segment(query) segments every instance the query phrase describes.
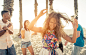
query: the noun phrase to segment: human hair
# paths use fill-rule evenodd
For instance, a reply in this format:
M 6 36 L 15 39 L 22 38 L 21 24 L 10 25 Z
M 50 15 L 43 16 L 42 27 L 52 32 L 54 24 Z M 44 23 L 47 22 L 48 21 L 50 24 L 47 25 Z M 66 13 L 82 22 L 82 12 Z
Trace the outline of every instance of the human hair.
M 78 16 L 71 15 L 73 16 L 70 16 L 78 20 Z
M 4 10 L 2 11 L 1 12 L 2 18 L 3 16 L 3 14 L 9 12 Z
M 30 30 L 26 28 L 26 22 L 28 22 L 28 20 L 25 20 L 24 23 L 24 29 L 27 30 L 25 31 Z
M 67 17 L 69 16 L 63 15 L 66 13 L 62 13 L 58 12 L 59 13 L 55 12 L 52 12 L 49 14 L 48 15 L 46 18 L 44 22 L 44 26 L 43 27 L 44 30 L 42 34 L 43 38 L 44 36 L 47 32 L 48 29 L 49 31 L 49 23 L 51 18 L 55 18 L 56 20 L 56 27 L 54 29 L 56 38 L 60 40 L 60 36 L 61 38 L 64 34 L 65 36 L 65 31 L 64 33 L 63 28 L 66 27 L 62 24 L 61 19 L 62 17 L 64 21 L 65 19 L 66 24 L 67 23 L 70 21 L 71 23 L 71 20 Z

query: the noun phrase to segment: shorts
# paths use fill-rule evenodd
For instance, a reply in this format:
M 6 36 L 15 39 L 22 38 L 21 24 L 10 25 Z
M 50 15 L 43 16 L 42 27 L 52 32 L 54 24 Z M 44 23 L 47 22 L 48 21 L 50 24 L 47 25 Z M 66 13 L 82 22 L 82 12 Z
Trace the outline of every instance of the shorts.
M 30 46 L 31 46 L 31 41 L 26 42 L 22 41 L 21 44 L 21 48 L 26 48 Z

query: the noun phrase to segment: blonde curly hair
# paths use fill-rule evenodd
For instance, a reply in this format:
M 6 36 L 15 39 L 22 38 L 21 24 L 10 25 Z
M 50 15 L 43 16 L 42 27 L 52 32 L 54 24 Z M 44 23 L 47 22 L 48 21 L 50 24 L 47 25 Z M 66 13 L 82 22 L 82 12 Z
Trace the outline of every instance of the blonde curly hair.
M 67 24 L 69 21 L 72 22 L 69 18 L 68 16 L 64 15 L 66 13 L 62 13 L 58 12 L 59 13 L 55 12 L 51 12 L 50 15 L 49 13 L 44 22 L 43 30 L 45 31 L 43 31 L 42 36 L 44 36 L 47 32 L 48 29 L 49 31 L 49 23 L 51 18 L 55 18 L 56 20 L 56 27 L 54 28 L 55 34 L 56 37 L 58 37 L 56 38 L 60 40 L 60 36 L 61 37 L 66 34 L 65 33 L 63 30 L 63 28 L 66 26 L 63 26 L 61 19 L 62 17 L 63 19 Z

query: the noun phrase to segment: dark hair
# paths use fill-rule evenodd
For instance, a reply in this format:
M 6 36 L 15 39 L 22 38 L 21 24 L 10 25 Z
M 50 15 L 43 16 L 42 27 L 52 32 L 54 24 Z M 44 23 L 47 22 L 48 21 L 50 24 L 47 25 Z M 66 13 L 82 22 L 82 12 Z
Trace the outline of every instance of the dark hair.
M 25 20 L 24 23 L 24 29 L 27 30 L 25 31 L 30 30 L 26 28 L 26 22 L 29 20 Z
M 3 10 L 5 11 L 1 11 L 1 14 L 3 18 L 3 14 L 9 12 L 7 11 Z

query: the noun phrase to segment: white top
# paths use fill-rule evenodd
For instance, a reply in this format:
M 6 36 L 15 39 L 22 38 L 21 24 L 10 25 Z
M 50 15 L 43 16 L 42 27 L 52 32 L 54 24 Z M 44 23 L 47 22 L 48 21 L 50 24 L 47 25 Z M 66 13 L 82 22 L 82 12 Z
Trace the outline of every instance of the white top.
M 0 37 L 0 49 L 7 49 L 7 45 L 8 47 L 9 48 L 12 46 L 13 42 L 11 38 L 12 37 L 9 33 L 8 30 L 1 36 Z M 8 21 L 6 22 L 8 23 L 3 23 L 2 19 L 1 21 L 0 19 L 0 31 L 4 29 L 1 29 L 5 26 L 6 26 L 10 23 L 12 22 Z M 12 26 L 8 28 L 10 29 L 9 30 L 13 32 L 13 26 Z
M 23 27 L 22 30 L 25 30 L 25 34 L 24 37 L 25 35 L 24 39 L 21 40 L 25 42 L 31 41 L 31 31 L 26 31 Z

